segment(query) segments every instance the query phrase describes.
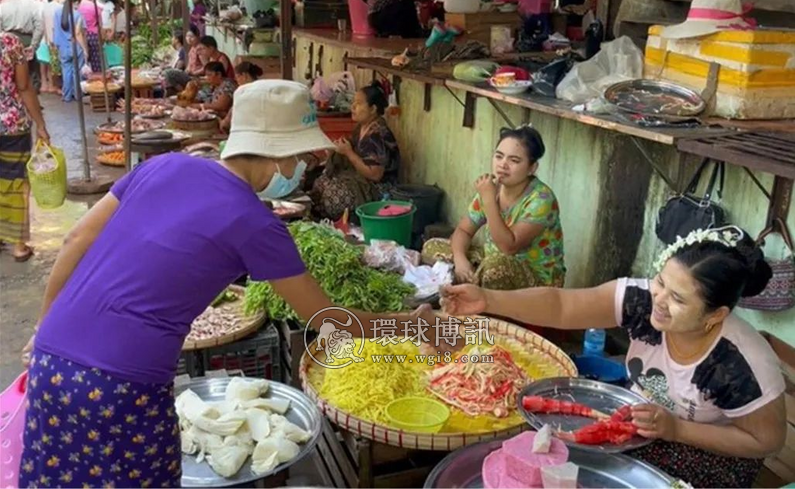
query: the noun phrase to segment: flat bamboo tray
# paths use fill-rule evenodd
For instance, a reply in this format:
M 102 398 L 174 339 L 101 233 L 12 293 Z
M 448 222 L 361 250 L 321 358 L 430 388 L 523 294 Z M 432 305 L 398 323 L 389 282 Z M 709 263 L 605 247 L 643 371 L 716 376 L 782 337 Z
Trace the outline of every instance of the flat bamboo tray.
M 213 131 L 218 130 L 218 120 L 216 116 L 211 119 L 202 121 L 185 121 L 174 119 L 172 118 L 172 126 L 176 129 L 190 132 Z
M 244 325 L 239 329 L 231 333 L 210 338 L 192 341 L 186 340 L 182 347 L 182 351 L 192 351 L 215 347 L 227 344 L 249 336 L 258 330 L 265 322 L 267 315 L 264 310 L 253 316 L 245 316 L 243 308 L 245 288 L 235 285 L 231 285 L 227 289 L 238 296 L 238 300 L 233 303 L 237 306 L 239 316 L 244 319 Z
M 123 156 L 124 154 L 124 150 L 114 149 L 110 149 L 112 150 L 107 150 L 97 155 L 96 160 L 99 163 L 107 166 L 116 167 L 124 167 L 126 163 Z M 122 153 L 122 160 L 114 160 L 109 158 L 109 155 L 113 153 Z
M 319 390 L 310 380 L 310 372 L 315 369 L 322 369 L 305 352 L 301 358 L 300 369 L 301 385 L 306 394 L 317 403 L 324 415 L 341 428 L 355 435 L 388 445 L 411 449 L 424 450 L 451 451 L 461 447 L 497 438 L 515 435 L 528 428 L 526 421 L 520 420 L 513 426 L 503 429 L 489 431 L 467 432 L 445 432 L 433 434 L 403 431 L 390 426 L 365 420 L 345 411 L 339 409 L 320 396 Z M 578 371 L 572 360 L 557 346 L 535 333 L 505 321 L 489 318 L 488 333 L 496 339 L 513 340 L 519 343 L 530 353 L 543 356 L 557 371 L 555 376 L 566 377 L 578 377 Z

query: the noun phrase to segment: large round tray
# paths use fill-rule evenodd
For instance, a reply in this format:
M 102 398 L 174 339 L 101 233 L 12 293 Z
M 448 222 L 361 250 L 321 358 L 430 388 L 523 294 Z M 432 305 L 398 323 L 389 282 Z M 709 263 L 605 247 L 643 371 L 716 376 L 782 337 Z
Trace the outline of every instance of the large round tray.
M 124 167 L 126 163 L 125 162 L 123 157 L 121 161 L 116 161 L 109 159 L 108 155 L 112 153 L 124 152 L 124 148 L 112 147 L 106 147 L 101 150 L 96 157 L 96 161 L 101 164 L 106 166 L 117 167 Z
M 613 110 L 627 114 L 638 114 L 673 121 L 690 120 L 703 112 L 706 108 L 706 104 L 699 94 L 688 88 L 676 84 L 663 81 L 643 79 L 637 79 L 618 83 L 607 88 L 604 93 L 604 98 Z M 663 104 L 658 107 L 652 105 L 656 102 Z
M 537 381 L 525 387 L 517 397 L 519 411 L 532 427 L 537 430 L 547 423 L 563 431 L 573 431 L 595 422 L 591 419 L 577 416 L 529 413 L 521 407 L 521 399 L 525 396 L 538 396 L 575 402 L 583 404 L 607 414 L 611 414 L 617 409 L 626 405 L 644 404 L 650 402 L 641 396 L 629 390 L 613 385 L 586 379 L 562 378 L 549 378 Z M 583 445 L 563 440 L 568 446 L 585 451 L 600 453 L 618 453 L 648 445 L 653 441 L 636 435 L 628 441 L 620 445 Z
M 227 288 L 238 296 L 238 300 L 234 302 L 239 308 L 239 314 L 243 317 L 247 319 L 243 327 L 231 333 L 224 335 L 206 339 L 190 341 L 186 340 L 182 347 L 182 351 L 192 351 L 215 347 L 230 343 L 246 337 L 257 331 L 264 323 L 267 316 L 264 311 L 259 312 L 255 315 L 251 316 L 244 316 L 243 308 L 245 289 L 236 285 L 232 285 Z
M 618 454 L 598 454 L 571 448 L 569 452 L 571 461 L 579 466 L 578 479 L 578 487 L 597 488 L 670 488 L 675 479 L 652 466 L 627 456 Z M 424 488 L 483 488 L 482 475 L 482 464 L 487 455 L 501 447 L 503 440 L 493 440 L 460 449 L 444 458 L 431 472 L 425 483 Z
M 183 487 L 224 487 L 248 484 L 254 481 L 266 478 L 286 469 L 301 460 L 312 451 L 317 443 L 322 427 L 322 418 L 317 408 L 304 394 L 296 389 L 277 382 L 271 382 L 267 397 L 275 399 L 288 399 L 290 403 L 290 408 L 285 415 L 288 420 L 307 431 L 311 434 L 311 438 L 306 444 L 300 445 L 301 450 L 296 458 L 275 468 L 272 472 L 261 475 L 257 475 L 251 471 L 251 457 L 233 478 L 224 478 L 215 473 L 206 461 L 197 464 L 195 456 L 182 454 L 182 477 L 181 481 Z M 219 378 L 215 379 L 197 379 L 176 389 L 176 396 L 186 389 L 190 389 L 198 395 L 203 401 L 218 401 L 224 399 L 226 388 L 231 378 Z
M 324 415 L 341 428 L 356 435 L 384 444 L 411 449 L 443 451 L 451 451 L 460 447 L 496 438 L 517 434 L 527 428 L 526 423 L 521 422 L 514 426 L 505 429 L 470 433 L 466 432 L 445 432 L 433 434 L 403 431 L 387 425 L 376 423 L 362 419 L 348 412 L 338 409 L 320 396 L 317 389 L 309 380 L 311 369 L 321 369 L 305 351 L 300 361 L 300 375 L 302 387 L 309 397 L 317 403 Z M 569 357 L 555 345 L 537 334 L 513 324 L 500 320 L 489 318 L 489 334 L 497 338 L 513 339 L 522 344 L 526 349 L 545 356 L 555 365 L 562 376 L 578 376 L 577 368 Z M 479 317 L 472 317 L 473 321 Z

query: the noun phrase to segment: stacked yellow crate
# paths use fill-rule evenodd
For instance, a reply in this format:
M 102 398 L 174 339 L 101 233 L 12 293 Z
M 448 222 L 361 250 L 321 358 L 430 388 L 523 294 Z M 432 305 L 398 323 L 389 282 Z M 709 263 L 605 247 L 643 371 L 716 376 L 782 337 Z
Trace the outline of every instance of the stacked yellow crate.
M 699 38 L 681 39 L 666 39 L 661 36 L 662 26 L 650 27 L 645 56 L 645 78 L 668 80 L 699 91 L 706 87 L 711 61 L 721 64 L 718 80 L 717 95 L 709 110 L 712 115 L 735 119 L 776 119 L 795 118 L 795 32 L 765 30 L 745 31 L 725 31 Z

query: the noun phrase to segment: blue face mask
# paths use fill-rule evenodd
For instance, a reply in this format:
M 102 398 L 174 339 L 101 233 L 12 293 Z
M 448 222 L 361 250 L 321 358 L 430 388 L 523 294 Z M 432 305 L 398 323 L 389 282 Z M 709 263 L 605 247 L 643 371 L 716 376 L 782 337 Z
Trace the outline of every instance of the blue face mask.
M 306 163 L 301 159 L 296 166 L 293 176 L 289 179 L 282 174 L 277 164 L 277 171 L 272 177 L 268 185 L 263 191 L 257 194 L 262 198 L 271 199 L 278 199 L 290 194 L 299 186 L 302 177 L 307 167 Z

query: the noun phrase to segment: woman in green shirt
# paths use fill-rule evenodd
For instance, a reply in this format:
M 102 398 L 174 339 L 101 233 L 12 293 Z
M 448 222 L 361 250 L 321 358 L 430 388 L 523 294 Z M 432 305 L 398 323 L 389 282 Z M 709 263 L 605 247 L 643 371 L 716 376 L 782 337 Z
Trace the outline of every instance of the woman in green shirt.
M 427 264 L 440 259 L 454 263 L 456 280 L 462 283 L 475 283 L 490 289 L 509 290 L 538 286 L 563 287 L 566 273 L 563 248 L 563 236 L 557 199 L 551 189 L 535 175 L 538 168 L 538 161 L 546 151 L 541 135 L 528 125 L 515 129 L 503 129 L 492 162 L 492 173 L 483 175 L 475 182 L 476 195 L 469 208 L 468 215 L 462 218 L 450 240 L 431 239 L 423 247 L 423 258 Z M 478 231 L 485 226 L 485 245 L 482 251 L 471 247 L 472 240 Z

